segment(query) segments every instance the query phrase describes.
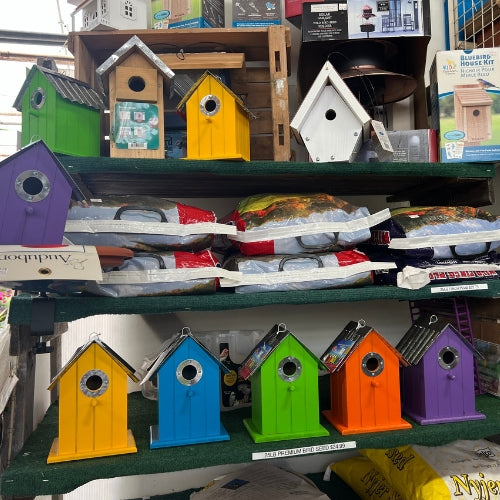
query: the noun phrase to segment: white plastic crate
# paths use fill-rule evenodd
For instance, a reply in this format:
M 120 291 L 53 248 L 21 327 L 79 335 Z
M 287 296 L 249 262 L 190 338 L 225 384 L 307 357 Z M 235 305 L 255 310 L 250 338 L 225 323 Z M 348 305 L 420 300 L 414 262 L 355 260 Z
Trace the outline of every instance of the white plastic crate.
M 88 0 L 81 3 L 72 14 L 72 31 L 86 31 L 118 29 L 116 30 L 144 29 L 148 28 L 149 15 L 148 0 Z

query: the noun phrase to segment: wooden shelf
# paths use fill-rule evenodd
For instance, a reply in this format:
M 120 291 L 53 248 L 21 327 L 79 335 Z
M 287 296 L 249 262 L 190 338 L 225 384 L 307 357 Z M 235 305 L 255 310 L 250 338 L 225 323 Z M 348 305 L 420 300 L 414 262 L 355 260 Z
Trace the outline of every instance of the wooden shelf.
M 326 192 L 337 196 L 358 195 L 388 195 L 388 201 L 408 201 L 413 204 L 430 204 L 455 205 L 486 206 L 494 203 L 493 182 L 496 169 L 495 164 L 439 163 L 324 163 L 257 161 L 247 162 L 132 159 L 73 157 L 59 155 L 59 159 L 87 194 L 94 197 L 127 193 L 132 194 L 179 198 L 184 197 L 204 198 L 225 197 L 242 197 L 261 193 Z

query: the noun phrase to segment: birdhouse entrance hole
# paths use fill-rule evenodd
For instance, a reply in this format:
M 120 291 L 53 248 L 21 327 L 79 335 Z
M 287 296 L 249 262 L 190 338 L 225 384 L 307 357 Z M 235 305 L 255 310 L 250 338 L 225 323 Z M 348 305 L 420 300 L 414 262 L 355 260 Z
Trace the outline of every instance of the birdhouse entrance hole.
M 201 379 L 203 371 L 200 363 L 196 360 L 188 359 L 179 364 L 176 372 L 177 380 L 183 385 L 190 386 L 195 384 Z
M 219 110 L 221 105 L 218 97 L 214 95 L 210 94 L 202 98 L 200 104 L 200 109 L 203 114 L 207 116 L 214 116 Z
M 132 76 L 128 81 L 128 88 L 134 92 L 142 92 L 145 88 L 146 84 L 144 79 L 142 77 L 138 76 Z
M 459 359 L 459 355 L 458 351 L 454 348 L 450 346 L 446 346 L 441 349 L 438 356 L 438 361 L 441 367 L 446 370 L 449 370 L 453 368 L 458 365 Z
M 18 196 L 22 199 L 29 202 L 37 202 L 42 200 L 47 197 L 50 191 L 50 182 L 47 176 L 41 172 L 36 170 L 29 170 L 21 173 L 17 178 L 15 184 L 15 190 Z
M 330 121 L 334 120 L 335 119 L 337 115 L 334 109 L 328 109 L 325 113 L 325 118 Z
M 377 376 L 383 371 L 384 367 L 384 363 L 383 359 L 379 354 L 372 352 L 366 354 L 363 358 L 362 363 L 362 369 L 365 374 L 371 377 Z
M 95 398 L 105 393 L 107 389 L 109 384 L 109 380 L 107 376 L 103 371 L 99 370 L 90 370 L 83 375 L 80 382 L 80 387 L 82 391 L 86 396 Z
M 45 102 L 46 98 L 46 94 L 44 89 L 40 87 L 39 87 L 35 89 L 31 95 L 30 103 L 32 108 L 36 110 L 37 110 L 41 109 Z
M 298 379 L 301 374 L 302 369 L 302 365 L 298 359 L 294 357 L 289 356 L 281 360 L 278 366 L 278 373 L 280 378 L 286 382 L 292 382 Z

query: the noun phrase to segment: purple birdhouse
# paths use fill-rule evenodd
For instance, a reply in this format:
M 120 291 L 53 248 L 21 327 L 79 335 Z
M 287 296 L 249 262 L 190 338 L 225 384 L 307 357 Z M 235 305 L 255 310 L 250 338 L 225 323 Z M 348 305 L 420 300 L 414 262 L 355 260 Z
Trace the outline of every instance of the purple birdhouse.
M 421 425 L 483 419 L 485 415 L 475 411 L 474 356 L 481 356 L 469 341 L 462 336 L 450 323 L 434 315 L 424 315 L 418 319 L 406 333 L 396 347 L 408 362 L 409 366 L 403 368 L 401 376 L 403 412 Z
M 71 196 L 83 201 L 84 197 L 61 163 L 43 141 L 39 140 L 26 146 L 0 163 L 0 245 L 50 245 L 62 243 Z

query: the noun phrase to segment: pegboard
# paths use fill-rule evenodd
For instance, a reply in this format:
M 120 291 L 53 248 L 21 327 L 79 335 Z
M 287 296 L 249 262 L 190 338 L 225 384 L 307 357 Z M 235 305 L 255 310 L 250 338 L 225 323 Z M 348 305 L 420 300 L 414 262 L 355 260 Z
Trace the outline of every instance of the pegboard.
M 445 16 L 448 29 L 449 49 L 471 49 L 475 48 L 500 46 L 500 0 L 445 0 Z

